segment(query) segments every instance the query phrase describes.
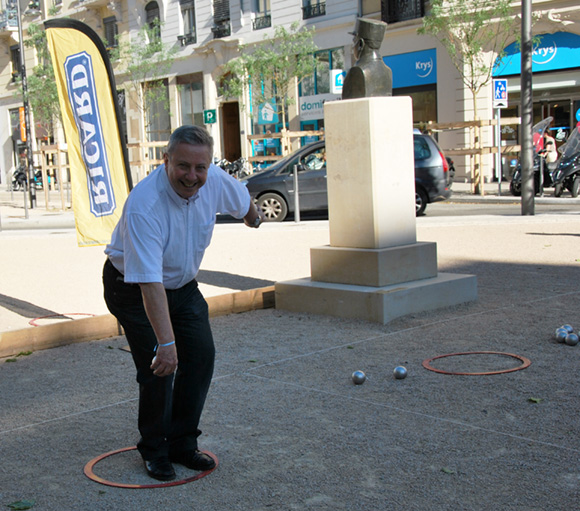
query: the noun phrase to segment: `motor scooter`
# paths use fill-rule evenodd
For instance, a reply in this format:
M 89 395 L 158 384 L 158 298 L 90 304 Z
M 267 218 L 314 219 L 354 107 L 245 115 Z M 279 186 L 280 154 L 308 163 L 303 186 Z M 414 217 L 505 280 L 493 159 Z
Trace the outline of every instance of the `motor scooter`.
M 534 152 L 533 164 L 534 186 L 534 193 L 539 194 L 541 188 L 554 186 L 553 175 L 555 168 L 555 164 L 547 164 L 545 160 L 545 154 L 543 141 L 544 133 L 553 121 L 551 116 L 544 119 L 532 127 L 532 132 Z M 515 196 L 521 196 L 521 189 L 522 173 L 521 162 L 519 159 L 513 175 L 509 187 L 511 194 Z
M 242 157 L 233 162 L 229 162 L 228 160 L 224 158 L 216 162 L 216 165 L 220 167 L 234 177 L 238 179 L 248 176 L 251 172 L 247 165 L 247 160 Z
M 565 144 L 562 145 L 559 150 L 561 154 L 557 162 L 557 166 L 553 173 L 554 186 L 555 190 L 554 195 L 558 197 L 563 193 L 564 189 L 570 191 L 572 197 L 578 197 L 580 190 L 580 123 L 572 130 Z
M 25 189 L 26 185 L 26 174 L 24 168 L 20 166 L 16 168 L 13 174 L 12 181 L 12 190 L 17 191 Z

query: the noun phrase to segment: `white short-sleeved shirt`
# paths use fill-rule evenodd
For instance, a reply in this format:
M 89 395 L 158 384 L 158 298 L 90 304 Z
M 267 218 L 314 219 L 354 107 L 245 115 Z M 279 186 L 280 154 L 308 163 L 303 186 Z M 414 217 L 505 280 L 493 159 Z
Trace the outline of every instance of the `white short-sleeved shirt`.
M 210 164 L 207 180 L 194 197 L 187 199 L 180 197 L 171 186 L 164 165 L 158 167 L 132 190 L 124 206 L 122 215 L 113 233 L 111 243 L 104 249 L 111 262 L 123 275 L 126 283 L 141 283 L 162 282 L 167 290 L 180 288 L 196 277 L 205 251 L 211 240 L 217 213 L 228 214 L 236 218 L 243 218 L 249 210 L 251 199 L 246 187 L 219 167 Z

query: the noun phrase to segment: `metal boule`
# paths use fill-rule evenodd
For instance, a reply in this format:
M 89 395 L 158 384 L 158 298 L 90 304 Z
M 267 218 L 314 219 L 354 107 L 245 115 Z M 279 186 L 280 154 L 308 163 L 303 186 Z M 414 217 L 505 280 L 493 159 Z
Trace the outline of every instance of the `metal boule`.
M 565 329 L 568 333 L 573 333 L 574 331 L 573 327 L 571 325 L 567 324 L 566 324 L 561 327 L 561 328 Z
M 565 329 L 561 327 L 562 328 L 558 328 L 555 332 L 555 339 L 559 342 L 561 343 L 565 342 L 566 338 L 569 334 L 569 332 Z
M 364 383 L 366 379 L 366 374 L 362 371 L 358 370 L 352 373 L 352 380 L 355 385 L 360 385 Z
M 566 338 L 565 341 L 567 345 L 574 346 L 578 344 L 579 340 L 579 338 L 577 334 L 573 333 L 569 333 Z
M 398 366 L 394 369 L 393 374 L 396 380 L 397 379 L 402 379 L 406 378 L 407 374 L 407 369 L 402 366 Z

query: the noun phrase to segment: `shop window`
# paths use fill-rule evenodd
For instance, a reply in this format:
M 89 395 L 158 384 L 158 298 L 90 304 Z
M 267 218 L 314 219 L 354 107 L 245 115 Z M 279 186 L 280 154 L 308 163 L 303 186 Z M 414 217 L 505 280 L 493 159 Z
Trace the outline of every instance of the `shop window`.
M 12 82 L 15 82 L 20 79 L 21 73 L 20 50 L 19 45 L 15 45 L 10 47 L 11 62 L 12 76 Z
M 19 108 L 9 109 L 10 125 L 14 146 L 15 148 L 17 143 L 22 143 L 21 137 L 20 122 L 20 113 Z
M 160 39 L 161 37 L 161 33 L 160 12 L 158 3 L 155 1 L 153 1 L 148 3 L 145 7 L 146 23 L 152 32 L 153 37 Z
M 300 85 L 300 96 L 307 96 L 328 93 L 330 92 L 330 70 L 335 69 L 344 69 L 344 51 L 342 47 L 336 49 L 326 50 L 315 53 L 317 60 L 317 66 L 314 74 L 303 79 Z
M 114 48 L 118 46 L 117 38 L 118 34 L 118 30 L 117 21 L 114 15 L 103 19 L 104 30 L 105 34 L 105 42 L 108 49 Z
M 413 110 L 413 119 L 415 123 L 420 123 L 437 122 L 437 93 L 436 84 L 429 85 L 409 87 L 393 89 L 393 96 L 410 96 L 412 100 Z
M 330 93 L 330 70 L 337 69 L 344 69 L 344 48 L 337 48 L 321 51 L 316 53 L 317 61 L 317 66 L 314 74 L 302 80 L 299 89 L 299 95 L 302 97 Z M 324 120 L 321 118 L 315 120 L 301 121 L 301 130 L 306 131 L 319 130 L 324 128 Z M 310 136 L 301 138 L 301 144 L 304 145 L 318 139 L 318 137 Z
M 371 14 L 380 13 L 381 11 L 381 0 L 362 0 L 362 14 L 363 16 Z
M 182 46 L 196 43 L 196 34 L 195 11 L 194 0 L 180 0 L 180 4 L 183 24 L 183 35 L 177 36 Z
M 303 19 L 308 19 L 316 17 L 326 15 L 326 2 L 319 0 L 304 0 L 303 5 Z
M 167 80 L 144 83 L 146 135 L 148 142 L 160 141 L 165 142 L 169 140 L 171 129 L 169 107 L 169 99 L 168 84 Z M 154 147 L 149 149 L 149 158 L 153 160 L 160 160 L 163 155 L 163 148 L 159 147 Z
M 229 0 L 213 0 L 213 16 L 214 26 L 211 28 L 215 38 L 222 38 L 231 35 L 230 14 L 230 9 Z
M 381 20 L 387 23 L 392 23 L 424 17 L 425 13 L 425 6 L 426 0 L 381 0 Z
M 330 93 L 330 56 L 329 52 L 321 52 L 317 55 L 316 76 L 316 93 L 321 94 Z
M 253 29 L 256 30 L 267 28 L 271 26 L 270 0 L 253 0 Z
M 203 111 L 204 111 L 203 94 L 203 76 L 200 74 L 180 76 L 177 79 L 177 83 L 180 94 L 180 99 L 181 125 L 195 125 L 204 126 Z

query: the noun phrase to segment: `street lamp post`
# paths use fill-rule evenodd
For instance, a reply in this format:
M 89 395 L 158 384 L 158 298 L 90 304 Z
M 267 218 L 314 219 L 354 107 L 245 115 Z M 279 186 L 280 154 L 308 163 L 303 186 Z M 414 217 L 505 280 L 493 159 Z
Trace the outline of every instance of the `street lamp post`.
M 28 98 L 27 79 L 26 75 L 22 25 L 21 14 L 20 0 L 16 0 L 18 24 L 20 63 L 20 70 L 22 82 L 24 111 L 25 115 L 26 135 L 27 158 L 28 180 L 30 207 L 32 208 L 36 207 L 36 190 L 34 184 L 34 170 L 32 146 L 32 136 L 30 111 Z M 28 218 L 28 210 L 26 210 L 26 218 Z
M 522 0 L 521 8 L 522 12 L 521 41 L 521 124 L 521 163 L 522 173 L 521 196 L 521 215 L 534 215 L 534 203 L 535 187 L 533 171 L 533 143 L 532 139 L 533 107 L 532 84 L 532 48 L 531 25 L 531 0 Z

